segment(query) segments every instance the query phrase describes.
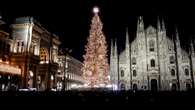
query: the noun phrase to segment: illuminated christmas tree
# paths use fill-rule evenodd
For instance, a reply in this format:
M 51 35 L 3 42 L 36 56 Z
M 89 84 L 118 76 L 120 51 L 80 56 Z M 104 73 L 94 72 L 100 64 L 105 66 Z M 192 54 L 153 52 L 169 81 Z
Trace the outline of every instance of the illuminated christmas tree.
M 93 9 L 94 15 L 92 19 L 91 27 L 88 39 L 88 42 L 86 46 L 85 47 L 86 54 L 84 56 L 84 66 L 82 70 L 83 70 L 84 79 L 87 81 L 87 85 L 93 87 L 101 85 L 101 84 L 106 85 L 109 83 L 109 76 L 108 78 L 109 68 L 107 56 L 107 48 L 106 39 L 102 31 L 103 24 L 102 23 L 98 15 L 99 9 L 96 7 Z

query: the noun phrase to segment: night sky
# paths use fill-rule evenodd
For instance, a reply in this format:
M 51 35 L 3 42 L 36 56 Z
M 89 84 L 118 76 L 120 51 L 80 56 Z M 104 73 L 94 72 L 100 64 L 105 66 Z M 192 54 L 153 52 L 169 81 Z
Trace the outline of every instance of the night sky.
M 40 2 L 40 0 L 28 1 L 27 0 L 22 2 L 11 2 L 15 6 L 11 6 L 10 2 L 4 3 L 4 5 L 0 7 L 0 11 L 4 20 L 9 24 L 13 23 L 14 18 L 22 16 L 32 16 L 40 22 L 45 28 L 54 33 L 58 35 L 63 44 L 60 46 L 63 48 L 68 48 L 73 49 L 72 55 L 78 59 L 82 61 L 83 60 L 82 56 L 85 52 L 84 51 L 84 47 L 86 43 L 89 32 L 90 27 L 91 19 L 93 15 L 92 10 L 93 6 L 98 6 L 100 9 L 100 14 L 101 19 L 104 24 L 104 28 L 103 30 L 107 39 L 108 45 L 110 45 L 110 38 L 117 38 L 120 46 L 119 50 L 121 50 L 124 46 L 125 31 L 127 26 L 129 28 L 130 40 L 133 40 L 136 31 L 137 17 L 141 15 L 144 17 L 145 27 L 146 27 L 150 24 L 156 27 L 157 17 L 164 18 L 168 32 L 168 36 L 174 35 L 174 27 L 178 26 L 181 38 L 184 44 L 188 41 L 189 37 L 194 37 L 195 17 L 193 17 L 194 11 L 195 10 L 194 6 L 189 5 L 190 3 L 186 4 L 182 3 L 171 3 L 163 1 L 159 1 L 155 3 L 147 3 L 142 1 L 136 2 L 129 2 L 121 0 L 68 0 L 63 2 L 58 0 L 52 1 L 45 1 Z

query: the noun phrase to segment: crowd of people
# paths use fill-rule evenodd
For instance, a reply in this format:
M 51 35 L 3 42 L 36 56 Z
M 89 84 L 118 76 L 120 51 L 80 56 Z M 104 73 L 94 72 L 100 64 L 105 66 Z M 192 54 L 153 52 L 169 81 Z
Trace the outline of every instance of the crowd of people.
M 55 99 L 61 99 L 69 103 L 83 102 L 86 103 L 97 103 L 95 102 L 102 103 L 141 103 L 139 102 L 148 103 L 159 102 L 159 103 L 163 102 L 164 103 L 171 103 L 175 101 L 189 101 L 187 100 L 195 98 L 193 97 L 192 97 L 195 92 L 194 90 L 186 92 L 174 92 L 166 91 L 162 92 L 158 91 L 159 92 L 145 91 L 114 91 L 99 89 L 101 90 L 97 90 L 93 89 L 95 90 L 80 91 L 78 90 L 64 91 L 58 91 L 54 92 L 50 91 L 39 92 L 35 91 L 27 92 L 5 92 L 0 94 L 0 96 L 28 96 L 26 97 L 31 96 L 31 97 L 35 96 L 46 97 L 44 96 L 51 97 L 58 97 Z

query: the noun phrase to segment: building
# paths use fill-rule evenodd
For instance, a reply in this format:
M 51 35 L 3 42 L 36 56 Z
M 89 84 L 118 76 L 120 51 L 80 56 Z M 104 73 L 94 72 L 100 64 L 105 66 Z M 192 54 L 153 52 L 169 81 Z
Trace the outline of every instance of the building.
M 31 17 L 21 17 L 15 19 L 14 23 L 11 25 L 10 32 L 4 31 L 1 27 L 5 24 L 1 19 L 0 22 L 0 80 L 0 90 L 8 90 L 14 84 L 18 89 L 29 88 L 35 88 L 39 91 L 49 90 L 53 89 L 62 90 L 62 89 L 66 90 L 70 90 L 72 86 L 77 85 L 82 85 L 84 82 L 81 69 L 83 65 L 81 62 L 67 54 L 63 53 L 59 54 L 59 50 L 58 48 L 61 43 L 58 36 L 54 34 L 49 32 L 37 21 Z
M 84 80 L 82 74 L 83 74 L 81 68 L 82 70 L 83 64 L 83 63 L 78 60 L 74 58 L 68 54 L 61 53 L 58 58 L 59 60 L 58 59 L 59 67 L 59 72 L 58 76 L 59 82 L 62 81 L 64 81 L 64 85 L 63 85 L 65 90 L 68 91 L 66 90 L 71 90 L 71 88 L 74 88 L 76 86 L 82 85 L 84 84 Z
M 20 83 L 19 84 L 20 80 L 21 70 L 18 66 L 19 65 L 15 65 L 11 64 L 10 59 L 10 46 L 12 42 L 11 38 L 10 40 L 10 35 L 8 31 L 7 30 L 7 24 L 3 21 L 0 18 L 0 91 L 4 91 L 12 89 L 17 89 Z
M 21 18 L 16 18 L 14 23 L 11 26 L 11 31 L 12 29 L 11 36 L 13 40 L 11 44 L 10 51 L 11 51 L 10 62 L 15 65 L 18 65 L 21 69 L 21 79 L 22 79 L 20 88 L 37 88 L 38 90 L 42 90 L 51 89 L 56 87 L 55 76 L 57 74 L 58 68 L 57 58 L 58 56 L 58 47 L 61 43 L 59 40 L 58 36 L 55 35 L 47 31 L 44 27 L 40 25 L 40 23 L 31 17 L 19 17 Z
M 176 28 L 176 34 L 171 38 L 167 36 L 166 31 L 165 25 L 163 20 L 158 20 L 157 24 L 157 28 L 150 25 L 145 30 L 144 25 L 143 18 L 139 16 L 137 27 L 136 37 L 130 44 L 129 41 L 128 29 L 126 33 L 126 38 L 125 49 L 119 55 L 117 48 L 117 43 L 113 41 L 111 43 L 110 66 L 110 73 L 112 84 L 117 86 L 119 90 L 152 90 L 157 91 L 155 90 L 165 91 L 176 90 L 180 91 L 187 90 L 191 88 L 194 88 L 195 62 L 194 41 L 192 40 L 190 44 L 190 52 L 187 52 L 181 45 L 178 32 Z

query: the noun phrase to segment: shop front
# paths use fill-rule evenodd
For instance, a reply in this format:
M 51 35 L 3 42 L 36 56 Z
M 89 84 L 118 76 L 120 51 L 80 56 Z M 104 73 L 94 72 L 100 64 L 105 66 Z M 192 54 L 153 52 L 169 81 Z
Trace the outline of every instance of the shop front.
M 7 63 L 4 63 L 0 62 L 0 91 L 1 91 L 17 90 L 18 89 L 21 81 L 21 69 L 15 66 L 11 65 Z

